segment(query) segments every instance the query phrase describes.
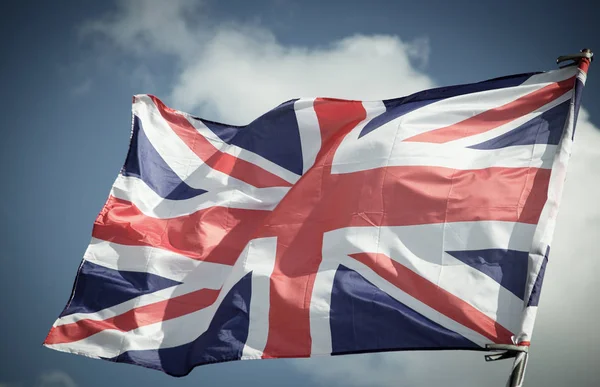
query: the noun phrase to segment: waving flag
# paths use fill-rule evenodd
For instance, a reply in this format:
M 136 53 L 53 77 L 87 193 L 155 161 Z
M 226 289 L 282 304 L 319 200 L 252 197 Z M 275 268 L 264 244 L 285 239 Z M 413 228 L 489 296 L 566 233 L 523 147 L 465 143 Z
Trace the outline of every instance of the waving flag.
M 403 98 L 365 102 L 322 98 L 289 100 L 242 128 L 209 121 L 169 108 L 153 95 L 134 96 L 132 132 L 127 160 L 93 226 L 92 239 L 78 271 L 71 298 L 43 344 L 52 349 L 157 369 L 176 376 L 186 375 L 196 365 L 243 359 L 302 357 L 382 351 L 428 349 L 483 349 L 489 343 L 529 345 L 573 136 L 580 95 L 588 68 L 574 66 L 551 72 L 510 76 L 473 84 L 427 90 Z

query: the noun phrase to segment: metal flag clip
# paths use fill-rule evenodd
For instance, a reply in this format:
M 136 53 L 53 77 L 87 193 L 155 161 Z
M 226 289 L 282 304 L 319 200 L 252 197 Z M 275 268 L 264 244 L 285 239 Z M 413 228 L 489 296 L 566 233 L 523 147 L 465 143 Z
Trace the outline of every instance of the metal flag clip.
M 499 351 L 499 353 L 484 356 L 486 361 L 494 361 L 512 358 L 515 358 L 512 369 L 506 387 L 522 387 L 528 355 L 529 343 L 524 341 L 519 343 L 525 345 L 497 344 L 487 344 L 486 349 L 490 351 Z
M 487 344 L 485 349 L 492 351 L 499 351 L 499 353 L 485 355 L 485 360 L 487 362 L 500 360 L 512 358 L 516 357 L 520 353 L 528 353 L 529 346 L 523 346 L 507 344 Z
M 559 67 L 562 68 L 569 66 L 578 64 L 581 59 L 586 58 L 590 60 L 591 61 L 593 61 L 593 52 L 589 49 L 582 49 L 580 53 L 572 55 L 568 55 L 560 56 L 557 59 L 557 64 L 559 64 L 566 61 L 573 61 L 570 63 L 566 64 L 562 66 Z

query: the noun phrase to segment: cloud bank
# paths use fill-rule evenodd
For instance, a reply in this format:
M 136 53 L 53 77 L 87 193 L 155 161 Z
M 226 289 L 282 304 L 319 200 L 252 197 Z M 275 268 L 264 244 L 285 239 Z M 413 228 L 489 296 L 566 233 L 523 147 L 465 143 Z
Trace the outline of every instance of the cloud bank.
M 168 100 L 179 109 L 196 112 L 235 124 L 244 124 L 290 98 L 320 96 L 367 100 L 391 98 L 431 87 L 434 82 L 418 68 L 426 62 L 429 49 L 427 39 L 406 42 L 395 36 L 353 36 L 315 48 L 287 46 L 281 44 L 271 32 L 262 27 L 229 23 L 205 27 L 201 14 L 191 22 L 185 16 L 194 10 L 201 10 L 202 6 L 188 1 L 162 2 L 131 1 L 119 3 L 119 8 L 114 14 L 83 24 L 82 33 L 88 37 L 103 37 L 138 59 L 146 59 L 158 54 L 174 59 L 177 68 Z
M 77 385 L 73 379 L 67 373 L 57 370 L 46 372 L 40 375 L 37 382 L 36 387 L 77 387 Z
M 150 57 L 163 56 L 174 62 L 175 71 L 166 100 L 173 106 L 209 118 L 243 125 L 285 100 L 303 96 L 325 96 L 364 100 L 396 97 L 434 86 L 434 81 L 424 70 L 428 45 L 425 39 L 408 42 L 396 36 L 352 36 L 314 48 L 283 45 L 268 29 L 255 25 L 240 25 L 232 22 L 216 23 L 206 15 L 202 4 L 190 1 L 122 1 L 114 13 L 85 23 L 81 28 L 85 39 L 104 39 L 127 54 L 143 70 L 131 77 L 141 76 L 151 82 L 162 77 L 146 70 L 142 63 Z M 600 354 L 600 338 L 594 329 L 599 316 L 593 284 L 600 265 L 596 245 L 600 230 L 600 179 L 593 178 L 600 163 L 600 131 L 590 122 L 588 112 L 581 111 L 574 150 L 545 281 L 526 384 L 530 386 L 571 385 L 585 386 L 600 378 L 600 371 L 595 365 Z M 348 356 L 330 359 L 291 360 L 299 369 L 314 377 L 316 382 L 345 385 L 424 386 L 438 383 L 448 386 L 501 386 L 507 376 L 510 362 L 486 364 L 479 353 L 395 353 Z

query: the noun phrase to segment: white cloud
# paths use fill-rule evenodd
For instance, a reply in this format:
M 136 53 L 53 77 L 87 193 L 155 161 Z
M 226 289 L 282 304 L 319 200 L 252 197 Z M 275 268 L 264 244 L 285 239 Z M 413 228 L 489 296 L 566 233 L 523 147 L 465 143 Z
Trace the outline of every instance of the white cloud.
M 304 96 L 325 96 L 361 99 L 379 99 L 400 96 L 433 86 L 434 82 L 423 70 L 429 48 L 426 40 L 407 42 L 395 36 L 352 36 L 315 48 L 282 45 L 268 30 L 257 26 L 237 25 L 233 23 L 216 25 L 201 15 L 202 6 L 190 1 L 164 2 L 122 2 L 118 11 L 106 18 L 87 23 L 84 28 L 85 33 L 107 38 L 115 45 L 140 58 L 152 55 L 165 55 L 175 59 L 177 74 L 166 99 L 177 108 L 237 124 L 245 123 L 287 99 Z M 541 300 L 527 380 L 527 386 L 564 385 L 587 385 L 587 380 L 600 379 L 600 369 L 594 366 L 600 356 L 600 337 L 594 329 L 599 316 L 593 284 L 600 266 L 596 240 L 600 234 L 600 179 L 595 178 L 600 161 L 600 130 L 589 121 L 589 114 L 581 112 L 576 141 Z M 485 364 L 480 353 L 393 353 L 349 356 L 332 359 L 293 360 L 293 364 L 310 375 L 342 385 L 422 386 L 431 384 L 492 386 L 503 385 L 511 362 Z M 151 73 L 144 72 L 145 81 L 151 82 Z M 194 23 L 188 22 L 194 11 Z
M 53 370 L 42 374 L 39 376 L 38 381 L 36 387 L 77 387 L 77 385 L 71 377 L 66 373 L 62 371 L 57 370 Z
M 172 54 L 179 57 L 186 52 L 192 52 L 199 47 L 200 43 L 196 27 L 191 26 L 186 20 L 185 15 L 196 14 L 201 10 L 202 3 L 197 1 L 177 0 L 166 2 L 158 0 L 151 0 L 145 1 L 136 0 L 132 1 L 118 1 L 118 7 L 116 11 L 99 19 L 90 20 L 83 24 L 81 31 L 85 38 L 96 33 L 104 35 L 124 50 L 133 54 L 142 55 L 157 53 Z M 196 20 L 195 25 L 201 24 L 202 20 Z
M 86 78 L 71 89 L 71 95 L 74 96 L 80 96 L 88 93 L 91 89 L 93 81 L 89 78 Z
M 409 387 L 432 386 L 455 387 L 495 387 L 504 385 L 508 376 L 512 363 L 508 361 L 494 364 L 486 364 L 482 353 L 463 351 L 408 351 L 370 354 L 350 355 L 327 358 L 294 360 L 294 364 L 313 378 L 315 382 L 322 385 L 367 386 L 372 385 L 390 387 Z
M 401 41 L 398 37 L 386 36 L 352 36 L 324 47 L 310 50 L 305 48 L 282 46 L 269 32 L 255 28 L 247 29 L 221 29 L 207 44 L 198 60 L 184 69 L 173 90 L 173 102 L 187 110 L 203 106 L 223 117 L 238 122 L 248 121 L 288 99 L 304 96 L 317 96 L 340 97 L 352 99 L 383 99 L 411 93 L 432 86 L 431 80 L 412 65 L 411 60 L 417 50 L 414 44 Z
M 236 124 L 245 124 L 280 103 L 293 98 L 318 96 L 368 100 L 390 98 L 408 94 L 432 86 L 434 82 L 414 65 L 426 63 L 429 51 L 428 41 L 424 38 L 406 42 L 395 36 L 352 36 L 314 49 L 281 45 L 270 31 L 257 26 L 239 25 L 232 23 L 207 28 L 201 14 L 190 23 L 186 15 L 201 8 L 190 1 L 156 2 L 122 2 L 117 13 L 103 19 L 86 23 L 83 28 L 84 35 L 102 36 L 134 55 L 145 57 L 159 53 L 175 58 L 178 71 L 168 99 L 178 108 Z

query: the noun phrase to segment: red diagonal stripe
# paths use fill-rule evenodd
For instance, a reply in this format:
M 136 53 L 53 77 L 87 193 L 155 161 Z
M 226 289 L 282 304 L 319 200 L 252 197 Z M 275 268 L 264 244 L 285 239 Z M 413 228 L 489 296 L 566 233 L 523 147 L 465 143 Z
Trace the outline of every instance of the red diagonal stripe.
M 208 289 L 201 289 L 190 293 L 136 308 L 114 317 L 103 320 L 84 319 L 73 323 L 53 327 L 45 340 L 45 344 L 58 344 L 79 341 L 105 330 L 114 330 L 126 332 L 155 323 L 172 319 L 201 310 L 213 304 L 217 298 L 220 290 Z
M 494 320 L 466 302 L 431 282 L 399 263 L 384 254 L 378 253 L 359 253 L 350 255 L 353 258 L 371 268 L 374 272 L 412 297 L 462 325 L 486 337 L 496 343 L 511 344 L 512 333 L 507 329 Z
M 99 239 L 125 245 L 149 246 L 168 250 L 194 259 L 228 265 L 233 265 L 236 261 L 255 230 L 270 211 L 231 208 L 223 207 L 211 207 L 188 215 L 166 219 L 153 218 L 144 214 L 131 202 L 110 196 L 108 200 L 95 222 L 92 235 Z
M 574 87 L 575 78 L 570 78 L 563 81 L 551 84 L 528 94 L 502 106 L 483 112 L 467 119 L 452 125 L 427 132 L 406 139 L 403 141 L 414 142 L 445 143 L 454 140 L 486 132 L 532 112 L 556 99 L 570 90 Z
M 292 183 L 288 182 L 276 175 L 242 159 L 237 158 L 216 148 L 202 135 L 198 131 L 181 113 L 167 107 L 158 98 L 151 96 L 160 113 L 173 130 L 202 161 L 213 169 L 224 173 L 246 183 L 258 188 L 273 187 L 287 187 L 292 186 Z

